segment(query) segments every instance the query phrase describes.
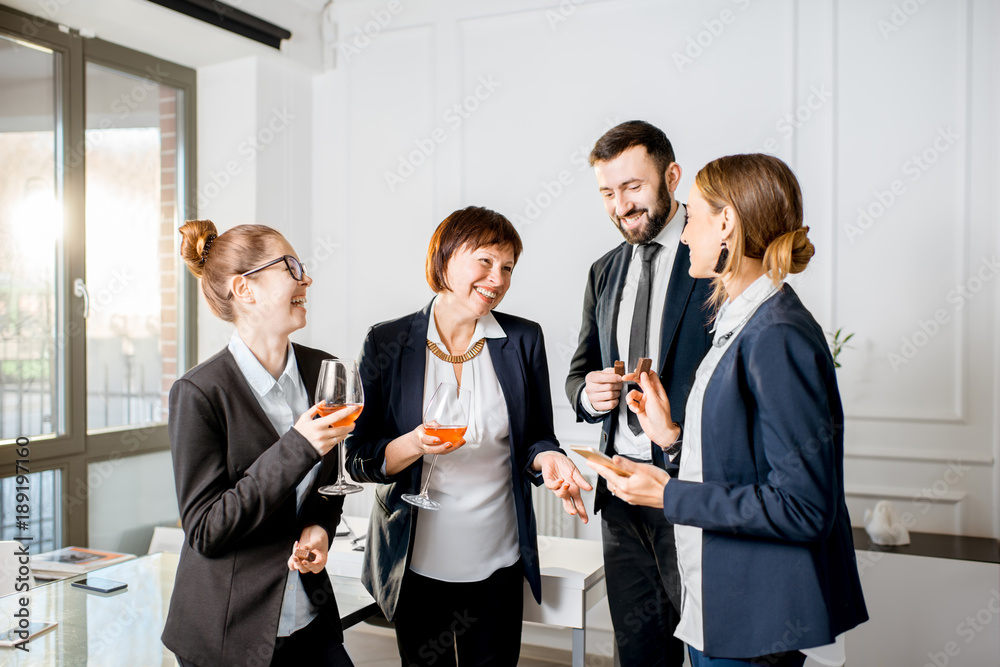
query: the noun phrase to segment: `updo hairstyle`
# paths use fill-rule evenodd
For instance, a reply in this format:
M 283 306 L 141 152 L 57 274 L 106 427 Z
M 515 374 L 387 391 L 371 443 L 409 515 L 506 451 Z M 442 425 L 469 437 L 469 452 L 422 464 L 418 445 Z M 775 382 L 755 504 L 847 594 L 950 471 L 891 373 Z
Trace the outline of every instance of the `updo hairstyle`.
M 745 258 L 761 259 L 766 273 L 777 288 L 782 284 L 787 275 L 802 272 L 816 251 L 808 236 L 809 227 L 803 226 L 803 211 L 801 190 L 795 175 L 783 161 L 767 154 L 742 154 L 722 157 L 710 162 L 698 172 L 695 183 L 714 214 L 718 215 L 728 205 L 736 212 L 735 229 L 727 243 L 729 258 L 719 276 L 740 273 Z M 712 300 L 717 307 L 728 298 L 722 280 L 715 278 Z
M 181 239 L 180 254 L 193 275 L 200 279 L 202 290 L 211 311 L 222 320 L 233 323 L 237 317 L 232 301 L 233 295 L 229 287 L 229 280 L 272 259 L 270 246 L 273 241 L 285 241 L 284 237 L 276 230 L 263 225 L 238 225 L 219 235 L 216 227 L 211 220 L 190 220 L 179 228 Z M 254 274 L 247 279 L 255 279 Z

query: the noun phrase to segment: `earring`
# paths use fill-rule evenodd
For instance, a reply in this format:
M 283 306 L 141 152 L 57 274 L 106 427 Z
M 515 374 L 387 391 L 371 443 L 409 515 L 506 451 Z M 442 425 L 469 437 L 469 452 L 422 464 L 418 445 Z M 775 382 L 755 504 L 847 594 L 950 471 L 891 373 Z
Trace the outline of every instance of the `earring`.
M 722 241 L 721 248 L 717 263 L 714 269 L 714 273 L 721 274 L 725 268 L 729 257 L 729 250 L 725 241 Z

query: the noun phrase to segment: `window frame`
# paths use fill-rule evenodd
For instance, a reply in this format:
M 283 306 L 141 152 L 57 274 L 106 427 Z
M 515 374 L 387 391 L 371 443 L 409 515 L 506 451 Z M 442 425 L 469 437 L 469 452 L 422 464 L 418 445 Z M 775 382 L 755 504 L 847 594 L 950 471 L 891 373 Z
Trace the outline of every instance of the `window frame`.
M 57 169 L 62 169 L 63 200 L 65 215 L 62 258 L 57 283 L 57 349 L 61 348 L 60 373 L 65 373 L 56 402 L 65 409 L 65 434 L 31 439 L 30 472 L 57 469 L 62 470 L 62 544 L 87 547 L 89 539 L 88 464 L 168 450 L 170 446 L 166 424 L 106 429 L 87 434 L 87 399 L 86 326 L 80 299 L 73 295 L 74 280 L 86 278 L 85 162 L 86 66 L 90 63 L 143 78 L 156 71 L 155 81 L 184 91 L 178 109 L 177 144 L 184 154 L 177 156 L 178 171 L 183 168 L 184 180 L 180 212 L 182 219 L 197 218 L 197 125 L 196 70 L 96 38 L 82 38 L 77 30 L 62 31 L 56 23 L 0 5 L 0 35 L 36 43 L 58 53 L 56 104 Z M 178 265 L 178 376 L 194 365 L 197 355 L 197 282 L 182 265 Z M 0 444 L 0 478 L 16 474 L 15 442 Z M 81 155 L 79 160 L 70 160 L 74 146 Z

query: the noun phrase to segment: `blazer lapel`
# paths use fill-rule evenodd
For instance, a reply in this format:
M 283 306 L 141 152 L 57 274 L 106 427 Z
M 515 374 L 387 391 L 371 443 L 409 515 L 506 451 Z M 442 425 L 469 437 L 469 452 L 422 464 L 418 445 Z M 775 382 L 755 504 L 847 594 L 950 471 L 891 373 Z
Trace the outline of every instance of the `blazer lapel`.
M 315 391 L 322 359 L 306 354 L 299 345 L 292 343 L 294 351 L 295 349 L 296 360 L 299 372 L 305 386 L 310 407 L 316 403 Z M 330 357 L 334 359 L 337 357 Z
M 309 409 L 316 403 L 315 391 L 321 366 L 323 359 L 314 352 L 307 352 L 299 345 L 292 343 L 295 353 L 298 370 L 306 389 Z M 327 483 L 334 470 L 340 453 L 335 449 L 328 455 L 323 457 L 320 471 L 313 483 L 313 492 Z
M 609 332 L 607 336 L 602 342 L 602 358 L 610 363 L 621 358 L 617 342 L 617 323 L 620 303 L 628 269 L 630 264 L 633 246 L 626 243 L 620 246 L 620 252 L 613 258 L 608 271 L 608 284 L 610 288 L 603 291 L 600 299 L 599 308 L 602 315 L 599 325 L 601 331 Z
M 658 373 L 663 374 L 664 365 L 686 307 L 695 284 L 695 279 L 690 276 L 690 250 L 685 244 L 679 243 L 673 264 L 664 305 L 664 309 L 662 317 Z
M 401 342 L 400 377 L 400 386 L 413 389 L 402 393 L 400 422 L 404 427 L 411 428 L 422 422 L 423 396 L 426 362 L 426 338 L 429 320 L 430 303 L 422 310 L 415 314 L 407 339 Z
M 514 469 L 519 469 L 520 463 L 517 459 L 516 454 L 524 440 L 524 428 L 526 421 L 525 408 L 526 410 L 525 373 L 515 346 L 508 346 L 510 339 L 510 331 L 506 338 L 487 338 L 487 346 L 490 352 L 491 360 L 504 396 L 509 416 L 510 434 L 510 444 L 512 460 L 517 462 Z
M 247 406 L 261 427 L 273 436 L 271 442 L 276 441 L 280 437 L 258 401 L 254 392 L 231 352 L 227 349 L 225 358 L 229 370 L 235 381 L 230 383 L 233 392 L 245 394 L 239 401 L 242 405 Z M 260 455 L 270 445 L 266 445 L 256 452 L 255 457 Z
M 397 423 L 405 430 L 411 429 L 422 422 L 423 400 L 426 362 L 426 339 L 430 313 L 430 302 L 426 307 L 414 315 L 406 340 L 400 342 L 400 387 L 404 388 L 400 393 L 400 410 Z M 411 483 L 413 488 L 419 488 L 422 466 L 415 466 Z

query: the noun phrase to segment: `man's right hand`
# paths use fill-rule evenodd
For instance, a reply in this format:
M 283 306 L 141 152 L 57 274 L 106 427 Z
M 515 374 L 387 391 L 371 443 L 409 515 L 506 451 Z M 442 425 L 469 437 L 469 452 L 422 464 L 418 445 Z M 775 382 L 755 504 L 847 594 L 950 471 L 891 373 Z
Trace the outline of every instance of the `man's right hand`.
M 613 366 L 600 371 L 593 371 L 586 375 L 585 391 L 592 406 L 597 412 L 609 412 L 618 406 L 621 392 L 623 387 L 622 376 L 615 374 Z

